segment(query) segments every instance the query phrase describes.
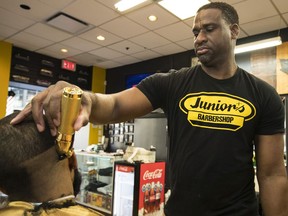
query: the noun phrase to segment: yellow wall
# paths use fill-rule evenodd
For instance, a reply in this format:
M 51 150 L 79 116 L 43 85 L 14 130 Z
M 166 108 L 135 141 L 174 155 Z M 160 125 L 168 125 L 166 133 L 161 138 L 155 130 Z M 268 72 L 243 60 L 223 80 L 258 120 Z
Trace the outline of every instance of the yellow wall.
M 279 94 L 288 94 L 288 53 L 288 42 L 284 42 L 283 44 L 277 47 L 277 59 L 276 57 L 277 65 L 277 84 L 276 89 Z
M 92 91 L 95 93 L 105 93 L 106 85 L 105 86 L 106 76 L 106 70 L 95 66 L 93 67 L 92 84 Z M 94 125 L 90 124 L 89 145 L 90 144 L 96 144 L 100 142 L 103 134 L 103 126 L 101 125 Z
M 0 84 L 1 88 L 0 93 L 0 118 L 4 117 L 6 113 L 6 105 L 8 93 L 8 89 L 10 76 L 10 70 L 12 50 L 12 44 L 0 41 Z

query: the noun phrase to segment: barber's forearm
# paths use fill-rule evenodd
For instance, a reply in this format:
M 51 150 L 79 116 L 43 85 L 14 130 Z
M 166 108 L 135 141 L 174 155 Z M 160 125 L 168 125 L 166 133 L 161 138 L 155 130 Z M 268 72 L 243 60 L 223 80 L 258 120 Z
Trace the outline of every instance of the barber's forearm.
M 136 88 L 131 88 L 117 93 L 111 94 L 90 94 L 89 100 L 91 100 L 92 106 L 90 112 L 89 121 L 95 124 L 101 124 L 121 122 L 127 121 L 146 114 L 150 113 L 153 109 L 152 105 L 148 99 L 139 89 L 135 87 Z
M 274 176 L 258 178 L 260 189 L 260 195 L 261 203 L 265 216 L 287 216 L 288 214 L 288 195 L 287 176 L 283 175 L 284 176 Z
M 89 120 L 91 123 L 98 124 L 104 124 L 109 123 L 114 120 L 113 119 L 115 114 L 114 115 L 115 110 L 114 112 L 115 103 L 112 96 L 110 95 L 98 94 L 93 93 L 89 93 L 90 98 L 92 106 L 91 107 L 90 115 Z

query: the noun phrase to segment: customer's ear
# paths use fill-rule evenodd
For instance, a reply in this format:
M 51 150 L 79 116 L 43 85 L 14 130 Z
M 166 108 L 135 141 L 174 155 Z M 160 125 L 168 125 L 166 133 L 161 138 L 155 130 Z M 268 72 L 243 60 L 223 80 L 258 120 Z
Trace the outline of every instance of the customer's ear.
M 238 24 L 232 24 L 230 27 L 231 35 L 232 39 L 237 39 L 240 33 L 240 29 Z

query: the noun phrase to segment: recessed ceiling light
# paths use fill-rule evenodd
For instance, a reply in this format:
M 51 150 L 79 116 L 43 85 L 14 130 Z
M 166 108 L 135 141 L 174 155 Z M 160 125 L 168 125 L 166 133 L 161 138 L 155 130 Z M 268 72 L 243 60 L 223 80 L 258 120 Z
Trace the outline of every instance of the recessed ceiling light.
M 101 41 L 105 40 L 105 37 L 101 35 L 99 35 L 98 37 L 97 35 L 97 39 Z
M 178 1 L 172 0 L 162 0 L 157 3 L 159 4 L 167 10 L 172 13 L 176 16 L 182 20 L 195 16 L 196 13 L 198 9 L 199 8 L 205 4 L 211 3 L 207 0 L 199 0 L 195 1 L 187 0 L 176 0 Z
M 157 16 L 153 15 L 149 15 L 151 16 L 148 16 L 148 19 L 152 22 L 154 22 L 158 19 Z
M 61 48 L 61 52 L 66 53 L 68 52 L 68 50 L 63 48 L 62 50 Z
M 32 8 L 28 5 L 24 4 L 20 4 L 20 7 L 25 10 L 30 10 Z

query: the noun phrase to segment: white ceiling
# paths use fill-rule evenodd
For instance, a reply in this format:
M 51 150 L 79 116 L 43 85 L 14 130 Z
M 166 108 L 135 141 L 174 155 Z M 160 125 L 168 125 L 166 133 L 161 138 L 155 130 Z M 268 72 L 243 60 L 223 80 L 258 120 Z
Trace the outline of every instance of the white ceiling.
M 191 29 L 193 21 L 193 18 L 182 21 L 158 5 L 155 0 L 151 0 L 137 8 L 122 14 L 114 9 L 114 5 L 118 0 L 0 0 L 0 40 L 11 43 L 15 46 L 60 59 L 68 59 L 80 64 L 88 66 L 92 65 L 101 67 L 107 69 L 151 59 L 158 57 L 193 49 L 193 37 Z M 238 12 L 240 17 L 241 33 L 241 38 L 288 27 L 288 0 L 225 0 L 225 2 L 232 4 Z M 74 35 L 64 31 L 57 29 L 46 24 L 46 20 L 58 12 L 62 12 L 90 24 L 87 30 Z M 157 22 L 151 22 L 146 18 L 152 14 L 159 16 Z M 25 4 L 31 7 L 30 11 L 20 8 L 20 4 Z M 100 34 L 106 37 L 106 41 L 100 41 L 95 38 Z M 61 53 L 60 48 L 65 48 L 70 51 L 67 53 Z M 212 2 L 216 0 L 209 0 Z

